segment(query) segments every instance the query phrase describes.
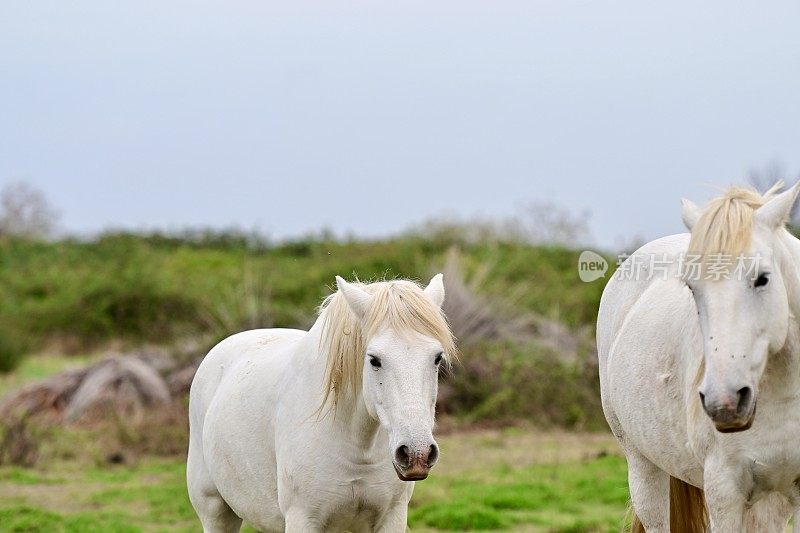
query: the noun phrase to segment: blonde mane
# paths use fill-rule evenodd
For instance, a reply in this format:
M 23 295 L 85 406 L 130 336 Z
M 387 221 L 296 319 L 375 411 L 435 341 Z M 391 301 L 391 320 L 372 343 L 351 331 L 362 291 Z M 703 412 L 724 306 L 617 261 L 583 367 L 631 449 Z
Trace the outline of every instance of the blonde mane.
M 366 346 L 371 338 L 385 328 L 391 328 L 399 333 L 420 333 L 436 339 L 443 347 L 443 359 L 447 365 L 457 356 L 455 340 L 442 310 L 429 299 L 419 284 L 408 280 L 391 280 L 366 284 L 354 283 L 372 296 L 372 301 L 363 322 L 353 313 L 343 295 L 337 291 L 326 298 L 320 307 L 320 318 L 323 322 L 321 349 L 327 357 L 324 406 L 332 394 L 334 409 L 345 393 L 356 393 L 360 390 Z
M 752 224 L 754 212 L 776 194 L 783 186 L 783 182 L 778 182 L 763 195 L 750 188 L 732 186 L 723 195 L 710 201 L 693 227 L 688 248 L 688 253 L 701 255 L 705 257 L 714 254 L 721 254 L 736 256 L 747 251 L 752 240 Z

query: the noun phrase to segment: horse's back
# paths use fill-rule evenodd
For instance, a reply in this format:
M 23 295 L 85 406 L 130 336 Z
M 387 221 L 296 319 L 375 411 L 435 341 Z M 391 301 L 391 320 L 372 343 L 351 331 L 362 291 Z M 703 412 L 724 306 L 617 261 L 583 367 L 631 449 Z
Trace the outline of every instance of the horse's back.
M 223 379 L 236 365 L 253 358 L 259 359 L 268 364 L 273 363 L 277 372 L 286 361 L 278 358 L 290 347 L 306 335 L 303 330 L 275 328 L 273 329 L 260 329 L 244 331 L 227 337 L 212 348 L 200 364 L 192 383 L 190 395 L 190 421 L 199 422 L 204 415 L 212 398 Z
M 648 289 L 652 285 L 661 281 L 660 276 L 648 276 L 646 271 L 637 275 L 631 275 L 629 280 L 624 274 L 613 275 L 607 284 L 603 292 L 598 310 L 597 337 L 598 355 L 600 359 L 601 373 L 615 337 L 620 331 L 635 304 Z M 684 233 L 667 236 L 650 242 L 641 247 L 628 258 L 621 268 L 634 268 L 630 266 L 638 261 L 649 263 L 648 257 L 659 259 L 664 255 L 673 256 L 685 251 L 688 244 L 689 234 Z

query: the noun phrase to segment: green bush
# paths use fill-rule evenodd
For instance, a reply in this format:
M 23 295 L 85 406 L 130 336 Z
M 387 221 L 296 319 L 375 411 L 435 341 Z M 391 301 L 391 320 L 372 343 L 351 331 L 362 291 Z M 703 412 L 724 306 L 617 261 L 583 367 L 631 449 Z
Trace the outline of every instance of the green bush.
M 259 327 L 308 327 L 314 322 L 317 305 L 333 288 L 335 274 L 363 279 L 406 277 L 425 280 L 444 267 L 449 247 L 458 243 L 440 236 L 435 242 L 415 235 L 375 241 L 337 241 L 325 235 L 272 246 L 234 234 L 188 234 L 183 237 L 144 236 L 122 233 L 105 235 L 94 241 L 27 242 L 20 240 L 0 240 L 0 327 L 0 364 L 0 371 L 12 370 L 28 347 L 35 350 L 52 340 L 73 351 L 96 347 L 110 341 L 168 343 L 191 335 L 208 344 L 241 330 Z M 593 354 L 586 348 L 575 361 L 567 361 L 531 341 L 523 345 L 494 340 L 481 345 L 462 345 L 463 360 L 442 388 L 443 411 L 473 420 L 515 421 L 523 417 L 538 424 L 583 428 L 603 427 Z M 603 283 L 581 283 L 577 277 L 577 252 L 563 248 L 503 242 L 461 243 L 459 267 L 467 279 L 481 278 L 480 292 L 485 301 L 502 303 L 507 316 L 536 314 L 567 325 L 580 338 L 590 336 Z
M 247 291 L 248 275 L 269 294 L 269 322 L 276 327 L 308 327 L 313 320 L 314 310 L 333 285 L 335 275 L 364 279 L 407 277 L 425 280 L 444 264 L 445 251 L 453 242 L 434 242 L 412 236 L 375 241 L 336 241 L 325 235 L 272 246 L 262 242 L 254 244 L 238 234 L 189 234 L 183 237 L 125 234 L 108 234 L 94 241 L 29 242 L 20 240 L 0 240 L 0 323 L 18 323 L 22 334 L 41 343 L 51 338 L 71 337 L 86 345 L 117 339 L 168 341 L 181 334 L 213 331 L 215 318 L 237 304 L 229 300 Z M 489 243 L 463 245 L 462 254 L 466 274 L 487 269 L 485 291 L 504 299 L 512 292 L 518 294 L 520 312 L 533 312 L 575 327 L 593 323 L 603 283 L 579 283 L 576 272 L 577 252 L 557 247 L 534 247 L 521 244 Z
M 18 334 L 16 335 L 10 330 L 6 328 L 0 327 L 0 373 L 7 373 L 13 371 L 18 366 L 26 352 L 26 343 Z
M 599 398 L 599 384 L 595 355 L 589 351 L 580 355 L 577 361 L 565 361 L 559 354 L 532 343 L 518 345 L 510 343 L 486 344 L 464 347 L 460 363 L 446 379 L 442 386 L 443 411 L 464 416 L 470 421 L 491 420 L 495 422 L 512 422 L 522 419 L 530 421 L 539 426 L 555 426 L 580 429 L 596 429 L 606 427 Z

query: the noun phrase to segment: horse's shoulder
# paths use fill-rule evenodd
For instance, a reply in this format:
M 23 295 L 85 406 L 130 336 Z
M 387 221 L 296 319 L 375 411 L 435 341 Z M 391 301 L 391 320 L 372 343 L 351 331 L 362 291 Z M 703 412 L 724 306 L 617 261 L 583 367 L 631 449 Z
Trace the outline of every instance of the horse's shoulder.
M 634 254 L 643 253 L 653 253 L 657 252 L 672 253 L 677 253 L 685 251 L 687 249 L 690 237 L 690 233 L 685 233 L 674 234 L 662 237 L 649 242 L 638 249 Z
M 667 236 L 650 242 L 637 249 L 623 262 L 619 270 L 611 277 L 602 294 L 598 315 L 597 332 L 598 350 L 601 358 L 607 355 L 614 340 L 632 319 L 640 317 L 643 311 L 652 310 L 659 312 L 669 312 L 684 305 L 683 283 L 671 272 L 664 276 L 652 274 L 640 269 L 653 268 L 654 264 L 674 258 L 686 250 L 690 234 L 684 233 Z
M 299 339 L 306 335 L 308 332 L 299 329 L 279 328 L 263 328 L 243 331 L 232 335 L 223 340 L 213 348 L 209 355 L 219 348 L 227 350 L 248 350 L 256 346 L 264 346 L 270 344 Z
M 214 389 L 224 377 L 239 366 L 244 361 L 263 361 L 288 349 L 308 334 L 304 331 L 294 329 L 273 328 L 269 329 L 257 329 L 240 332 L 225 338 L 212 348 L 204 358 L 199 367 L 194 379 L 193 388 L 195 383 L 204 383 Z

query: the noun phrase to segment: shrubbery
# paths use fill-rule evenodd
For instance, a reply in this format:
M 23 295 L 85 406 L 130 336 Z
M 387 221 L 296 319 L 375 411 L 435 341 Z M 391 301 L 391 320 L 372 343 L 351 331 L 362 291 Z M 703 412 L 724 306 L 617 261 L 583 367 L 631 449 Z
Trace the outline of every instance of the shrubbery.
M 526 420 L 540 426 L 555 426 L 573 429 L 597 429 L 605 426 L 599 395 L 598 374 L 594 352 L 588 351 L 575 361 L 567 361 L 559 354 L 532 343 L 521 345 L 510 343 L 487 343 L 464 347 L 460 363 L 442 383 L 441 403 L 445 412 L 458 415 L 470 422 L 488 420 L 501 424 Z
M 7 324 L 22 338 L 33 338 L 39 346 L 50 340 L 67 340 L 79 350 L 113 340 L 166 342 L 187 334 L 208 333 L 215 337 L 231 328 L 254 326 L 244 319 L 237 319 L 244 297 L 260 305 L 264 326 L 306 327 L 313 321 L 315 308 L 329 291 L 336 274 L 368 280 L 381 277 L 409 277 L 427 280 L 443 263 L 448 244 L 413 236 L 374 241 L 333 241 L 326 236 L 272 246 L 260 242 L 256 245 L 239 235 L 216 235 L 185 239 L 115 233 L 90 242 L 67 240 L 50 243 L 10 239 L 0 240 L 0 324 Z M 574 326 L 593 323 L 602 285 L 579 283 L 574 270 L 578 253 L 558 247 L 538 247 L 508 243 L 465 244 L 461 255 L 466 273 L 487 268 L 483 290 L 503 297 L 515 289 L 520 312 L 531 312 Z
M 20 336 L 8 328 L 0 327 L 0 373 L 8 372 L 17 367 L 22 358 L 25 354 L 27 347 L 26 343 L 22 340 Z
M 603 283 L 580 283 L 576 274 L 577 252 L 565 248 L 496 241 L 474 242 L 438 235 L 434 239 L 413 235 L 377 241 L 336 241 L 325 235 L 277 245 L 235 235 L 194 233 L 184 236 L 108 234 L 89 242 L 65 240 L 50 243 L 0 238 L 0 371 L 11 371 L 26 351 L 47 346 L 69 351 L 96 349 L 111 341 L 132 346 L 146 342 L 166 344 L 189 337 L 209 346 L 233 332 L 258 327 L 308 327 L 315 318 L 315 309 L 332 288 L 335 274 L 365 279 L 409 277 L 427 281 L 436 271 L 446 271 L 454 331 L 463 338 L 461 361 L 442 382 L 442 410 L 470 421 L 512 421 L 525 418 L 541 425 L 592 428 L 602 424 L 591 336 Z M 559 349 L 558 335 L 569 337 L 570 349 Z M 540 329 L 542 324 L 557 324 L 563 331 Z M 457 245 L 459 253 L 447 253 Z

